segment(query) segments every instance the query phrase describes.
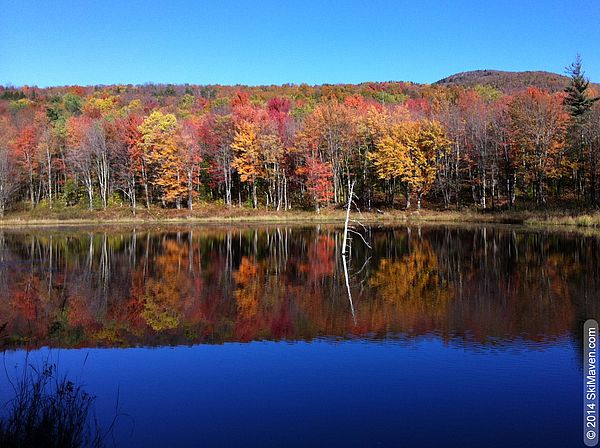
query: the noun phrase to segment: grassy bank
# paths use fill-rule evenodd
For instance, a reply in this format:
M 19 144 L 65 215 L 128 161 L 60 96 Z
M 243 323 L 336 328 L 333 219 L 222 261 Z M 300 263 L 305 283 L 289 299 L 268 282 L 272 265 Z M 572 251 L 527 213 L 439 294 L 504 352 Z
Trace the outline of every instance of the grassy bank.
M 325 209 L 318 214 L 313 211 L 292 210 L 288 211 L 278 211 L 240 207 L 226 207 L 211 204 L 197 207 L 192 211 L 185 209 L 180 210 L 156 208 L 139 208 L 135 217 L 127 207 L 115 207 L 104 210 L 89 210 L 75 207 L 53 208 L 40 207 L 33 210 L 12 212 L 0 220 L 0 226 L 10 227 L 32 225 L 127 224 L 158 223 L 224 223 L 247 222 L 276 223 L 344 222 L 346 212 L 341 209 Z M 600 212 L 573 212 L 561 210 L 549 211 L 519 211 L 483 212 L 473 209 L 450 211 L 423 210 L 419 212 L 399 210 L 386 210 L 362 214 L 362 222 L 396 223 L 408 222 L 471 223 L 495 223 L 537 226 L 571 226 L 593 228 L 600 228 Z

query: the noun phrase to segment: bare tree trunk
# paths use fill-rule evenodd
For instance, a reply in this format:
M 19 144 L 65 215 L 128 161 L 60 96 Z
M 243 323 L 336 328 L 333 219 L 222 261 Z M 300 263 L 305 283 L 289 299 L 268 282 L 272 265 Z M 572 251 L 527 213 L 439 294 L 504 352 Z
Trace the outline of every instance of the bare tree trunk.
M 95 170 L 98 181 L 99 190 L 103 208 L 105 211 L 107 207 L 110 177 L 109 150 L 106 141 L 106 136 L 101 124 L 97 123 L 94 127 L 90 136 L 90 143 L 94 157 Z
M 225 188 L 225 201 L 226 205 L 231 206 L 232 204 L 232 193 L 231 195 L 232 185 L 231 170 L 228 163 L 226 158 L 224 158 L 223 163 L 223 169 Z
M 46 150 L 47 172 L 48 189 L 49 195 L 49 207 L 52 208 L 52 180 L 51 161 L 51 157 L 50 153 L 49 144 L 47 144 L 46 146 Z
M 288 206 L 288 202 L 287 183 L 287 177 L 284 171 L 284 187 L 283 185 L 284 191 L 284 210 L 288 210 L 290 207 Z
M 189 171 L 188 172 L 188 209 L 191 210 L 193 209 L 193 171 L 191 170 Z
M 33 169 L 29 163 L 29 187 L 31 206 L 32 210 L 35 206 L 34 185 L 33 184 Z
M 142 163 L 141 171 L 142 175 L 142 180 L 144 188 L 146 207 L 148 210 L 150 207 L 149 194 L 148 185 L 148 181 L 146 172 L 145 165 L 146 164 Z
M 253 176 L 252 187 L 252 192 L 253 206 L 255 210 L 258 206 L 257 200 L 257 196 L 256 181 L 255 176 Z
M 348 200 L 346 212 L 346 217 L 344 226 L 344 230 L 342 248 L 341 252 L 343 256 L 346 252 L 348 229 L 350 213 L 355 182 L 354 180 L 350 185 L 349 188 Z
M 481 201 L 481 205 L 484 210 L 487 208 L 486 198 L 487 180 L 486 176 L 484 171 L 482 178 L 482 182 Z
M 85 182 L 86 184 L 86 188 L 88 192 L 88 206 L 89 210 L 93 210 L 93 182 L 91 176 L 91 171 L 86 174 Z
M 129 186 L 130 192 L 130 196 L 132 212 L 133 216 L 136 216 L 136 212 L 137 204 L 136 199 L 135 182 L 135 178 L 132 176 L 133 179 L 130 182 L 130 188 Z

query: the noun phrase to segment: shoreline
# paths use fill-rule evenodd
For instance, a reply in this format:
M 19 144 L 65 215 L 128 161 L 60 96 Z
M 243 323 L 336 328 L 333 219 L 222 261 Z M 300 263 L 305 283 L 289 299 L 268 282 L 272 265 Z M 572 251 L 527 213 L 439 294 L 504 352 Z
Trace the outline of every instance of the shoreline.
M 187 210 L 140 209 L 135 217 L 126 208 L 113 208 L 103 211 L 60 209 L 50 209 L 11 213 L 0 220 L 0 228 L 50 226 L 106 225 L 177 224 L 285 224 L 312 223 L 335 224 L 343 223 L 345 219 L 345 210 L 324 210 L 319 214 L 313 211 L 290 210 L 285 211 L 258 210 L 243 208 L 202 207 L 191 211 Z M 532 227 L 549 227 L 600 229 L 600 211 L 577 212 L 571 211 L 492 211 L 486 212 L 470 209 L 449 211 L 423 210 L 419 211 L 389 210 L 361 213 L 353 212 L 352 217 L 364 223 L 399 224 L 408 223 L 469 224 L 501 224 Z

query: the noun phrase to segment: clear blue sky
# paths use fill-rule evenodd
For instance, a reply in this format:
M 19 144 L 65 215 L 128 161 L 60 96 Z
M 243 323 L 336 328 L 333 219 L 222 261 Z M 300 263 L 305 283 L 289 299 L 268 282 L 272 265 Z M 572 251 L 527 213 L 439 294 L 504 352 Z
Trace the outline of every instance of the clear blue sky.
M 0 0 L 0 84 L 49 86 L 70 84 L 155 83 L 237 84 L 328 83 L 397 80 L 432 82 L 456 72 L 476 69 L 545 70 L 562 73 L 578 52 L 582 55 L 587 75 L 594 81 L 600 81 L 600 1 L 544 1 L 526 0 L 504 1 L 388 1 L 266 0 L 246 1 L 234 0 L 190 1 L 164 0 L 160 2 L 116 0 Z

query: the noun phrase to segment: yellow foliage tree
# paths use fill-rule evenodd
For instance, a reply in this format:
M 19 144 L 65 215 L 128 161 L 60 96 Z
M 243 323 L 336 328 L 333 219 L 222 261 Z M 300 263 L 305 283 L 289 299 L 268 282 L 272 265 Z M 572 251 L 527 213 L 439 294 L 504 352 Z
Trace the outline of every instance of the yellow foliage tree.
M 101 116 L 104 116 L 116 114 L 118 106 L 119 99 L 117 96 L 107 95 L 103 95 L 101 96 L 93 96 L 87 99 L 86 103 L 84 104 L 83 109 L 87 115 L 97 118 Z
M 159 190 L 163 203 L 175 203 L 179 209 L 181 200 L 187 193 L 187 189 L 182 171 L 182 160 L 177 143 L 178 127 L 177 118 L 172 114 L 164 114 L 159 111 L 153 111 L 142 123 L 139 127 L 141 138 L 140 147 L 142 151 L 145 163 L 148 168 L 148 180 Z
M 435 181 L 437 170 L 436 160 L 446 152 L 450 144 L 444 133 L 442 126 L 438 121 L 423 120 L 419 121 L 404 121 L 392 126 L 389 130 L 377 143 L 376 150 L 367 156 L 373 163 L 379 179 L 399 179 L 406 185 L 407 193 L 407 209 L 410 208 L 410 199 L 413 191 L 417 199 L 417 208 L 420 210 L 422 195 L 429 191 Z

